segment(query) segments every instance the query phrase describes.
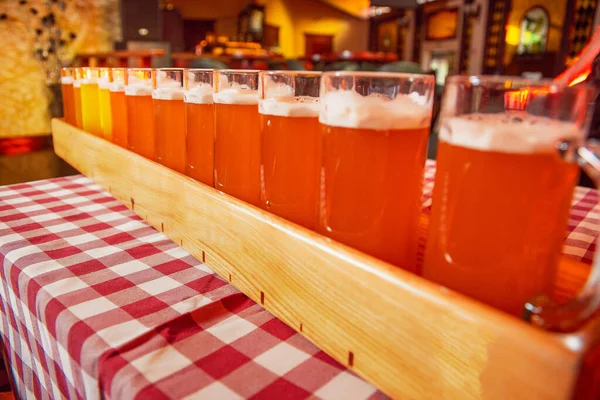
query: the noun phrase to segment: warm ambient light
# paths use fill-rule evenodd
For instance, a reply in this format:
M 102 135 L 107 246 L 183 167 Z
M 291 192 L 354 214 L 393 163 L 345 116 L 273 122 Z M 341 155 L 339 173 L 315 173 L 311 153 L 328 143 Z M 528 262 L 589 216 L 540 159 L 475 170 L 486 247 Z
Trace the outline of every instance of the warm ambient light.
M 505 92 L 504 97 L 506 109 L 516 111 L 524 111 L 527 105 L 532 98 L 538 95 L 546 95 L 555 92 L 556 88 L 555 86 L 544 86 L 546 87 L 526 88 Z M 592 71 L 589 69 L 579 75 L 569 83 L 568 87 L 574 86 L 585 81 Z M 505 88 L 509 89 L 512 84 L 511 80 L 510 81 L 505 82 Z
M 380 16 L 381 15 L 389 13 L 392 11 L 391 7 L 378 7 L 372 6 L 368 9 L 368 13 L 370 17 Z
M 515 26 L 510 25 L 506 26 L 506 31 L 505 42 L 510 45 L 515 46 L 519 45 L 520 39 L 520 29 Z
M 590 74 L 591 72 L 591 70 L 587 70 L 582 73 L 569 83 L 569 86 L 573 86 L 582 82 L 585 81 Z

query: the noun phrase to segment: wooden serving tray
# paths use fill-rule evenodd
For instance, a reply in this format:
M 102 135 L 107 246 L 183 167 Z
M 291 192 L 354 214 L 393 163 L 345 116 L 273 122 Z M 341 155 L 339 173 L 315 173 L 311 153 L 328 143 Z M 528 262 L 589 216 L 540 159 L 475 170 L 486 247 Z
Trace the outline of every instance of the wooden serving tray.
M 56 154 L 103 187 L 158 230 L 164 233 L 235 286 L 333 357 L 392 397 L 402 399 L 592 399 L 600 397 L 600 321 L 591 321 L 581 331 L 571 334 L 550 334 L 442 287 L 295 225 L 76 128 L 55 118 L 52 123 Z M 587 266 L 565 259 L 560 269 L 568 284 L 561 289 L 565 292 L 575 291 L 586 277 Z M 428 220 L 423 217 L 423 231 Z

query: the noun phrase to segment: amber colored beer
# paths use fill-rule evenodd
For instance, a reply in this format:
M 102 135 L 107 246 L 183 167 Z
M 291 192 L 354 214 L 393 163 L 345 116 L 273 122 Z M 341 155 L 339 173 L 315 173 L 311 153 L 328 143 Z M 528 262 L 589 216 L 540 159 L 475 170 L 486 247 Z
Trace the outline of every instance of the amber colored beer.
M 461 122 L 448 138 L 444 138 L 444 132 L 440 132 L 437 168 L 423 276 L 513 315 L 521 316 L 525 303 L 538 295 L 552 295 L 562 246 L 567 228 L 573 191 L 578 177 L 578 165 L 562 160 L 554 146 L 559 137 L 574 132 L 568 124 L 539 119 L 533 131 L 528 131 L 526 124 L 520 123 L 504 128 L 504 132 L 490 132 L 503 124 L 497 114 L 478 114 L 482 121 L 469 125 L 466 117 L 452 119 Z M 481 131 L 494 136 L 490 141 L 481 141 Z M 504 142 L 502 135 L 511 130 L 519 135 L 510 134 Z M 523 139 L 515 141 L 520 135 Z
M 223 92 L 215 95 L 215 188 L 253 205 L 259 206 L 260 202 L 260 122 L 257 104 L 258 100 L 258 93 L 239 93 L 232 89 L 232 93 Z
M 110 98 L 112 122 L 112 141 L 121 147 L 128 148 L 128 130 L 127 103 L 124 88 L 119 88 L 112 85 L 110 92 Z
M 75 125 L 76 123 L 73 83 L 63 83 L 61 84 L 63 103 L 63 110 L 65 121 L 70 124 Z
M 186 147 L 187 153 L 186 174 L 191 177 L 209 186 L 214 186 L 214 104 L 210 103 L 200 104 L 186 101 L 185 105 L 186 133 Z
M 185 96 L 184 94 L 185 110 L 186 161 L 186 174 L 204 184 L 214 187 L 214 147 L 215 125 L 215 110 L 213 96 L 214 71 L 205 69 L 188 69 L 184 75 Z
M 309 229 L 314 229 L 316 224 L 318 207 L 318 196 L 320 172 L 320 131 L 318 119 L 318 103 L 308 103 L 304 104 L 297 102 L 286 104 L 282 101 L 278 101 L 278 108 L 289 106 L 289 111 L 286 116 L 267 114 L 272 111 L 267 107 L 261 107 L 261 123 L 262 127 L 261 142 L 261 174 L 262 178 L 261 205 L 264 209 Z M 295 109 L 309 112 L 304 112 L 299 116 L 292 115 Z
M 180 173 L 185 173 L 185 128 L 184 103 L 182 98 L 175 100 L 167 100 L 154 98 L 155 126 L 156 137 L 155 142 L 155 148 L 156 160 L 160 163 Z
M 77 127 L 81 129 L 83 127 L 82 123 L 81 104 L 81 93 L 80 82 L 76 80 L 73 85 L 73 101 L 75 112 L 75 122 Z
M 161 164 L 181 173 L 185 173 L 186 158 L 185 141 L 185 113 L 184 108 L 183 69 L 169 68 L 152 70 L 154 116 L 155 128 L 155 160 Z
M 128 133 L 128 143 L 129 149 L 142 156 L 152 160 L 154 159 L 154 150 L 155 146 L 154 129 L 153 103 L 151 94 L 149 92 L 148 95 L 126 95 L 127 103 Z
M 155 154 L 154 112 L 152 96 L 152 84 L 151 69 L 127 69 L 127 84 L 125 87 L 126 103 L 127 101 L 128 139 L 127 141 L 129 149 L 140 155 L 149 159 L 154 160 Z
M 420 273 L 418 262 L 418 229 L 422 208 L 422 192 L 427 144 L 430 128 L 434 81 L 432 76 L 392 73 L 348 72 L 324 72 L 321 78 L 319 119 L 322 135 L 321 182 L 317 231 L 338 241 L 413 273 Z
M 429 129 L 428 125 L 414 129 L 392 129 L 388 130 L 358 129 L 323 125 L 322 194 L 318 230 L 329 237 L 409 271 L 416 272 L 418 224 L 422 206 L 422 191 L 425 159 Z
M 66 122 L 72 125 L 76 125 L 76 120 L 74 98 L 74 92 L 73 85 L 74 81 L 73 70 L 69 69 L 67 70 L 63 69 L 63 75 L 61 78 L 61 85 L 63 105 L 63 112 L 64 118 Z

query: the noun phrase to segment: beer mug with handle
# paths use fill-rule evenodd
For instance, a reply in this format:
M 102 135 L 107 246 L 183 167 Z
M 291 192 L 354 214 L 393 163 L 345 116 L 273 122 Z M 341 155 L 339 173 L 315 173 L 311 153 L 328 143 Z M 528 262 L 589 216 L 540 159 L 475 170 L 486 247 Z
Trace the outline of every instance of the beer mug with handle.
M 593 171 L 600 163 L 586 146 L 585 139 L 589 123 L 587 110 L 597 90 L 588 86 L 568 87 L 557 86 L 551 81 L 532 82 L 514 77 L 472 77 L 456 76 L 448 79 L 442 103 L 437 170 L 423 276 L 515 316 L 521 316 L 544 329 L 564 331 L 571 330 L 594 313 L 600 300 L 599 263 L 595 262 L 586 285 L 577 298 L 559 302 L 555 292 L 562 246 L 569 219 L 573 192 L 578 180 L 579 164 Z

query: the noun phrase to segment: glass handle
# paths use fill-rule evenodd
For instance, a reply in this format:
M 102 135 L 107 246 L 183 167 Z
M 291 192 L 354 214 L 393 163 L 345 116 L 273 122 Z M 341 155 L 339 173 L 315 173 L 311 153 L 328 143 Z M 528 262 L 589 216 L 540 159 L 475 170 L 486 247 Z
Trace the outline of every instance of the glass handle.
M 532 324 L 546 330 L 561 332 L 570 332 L 577 329 L 592 317 L 600 312 L 600 255 L 596 252 L 588 279 L 585 285 L 577 297 L 564 304 L 557 304 L 553 302 L 546 296 L 538 296 L 525 304 L 523 318 Z M 596 155 L 600 153 L 600 142 L 591 141 L 585 146 L 577 148 L 577 161 L 582 168 L 595 183 L 596 188 L 600 188 L 600 158 Z M 600 235 L 596 241 L 596 248 L 600 250 Z

